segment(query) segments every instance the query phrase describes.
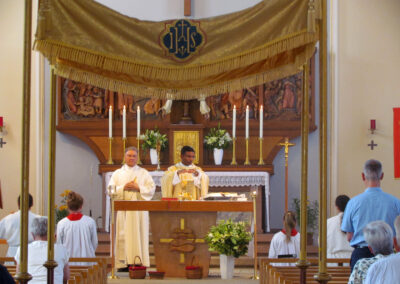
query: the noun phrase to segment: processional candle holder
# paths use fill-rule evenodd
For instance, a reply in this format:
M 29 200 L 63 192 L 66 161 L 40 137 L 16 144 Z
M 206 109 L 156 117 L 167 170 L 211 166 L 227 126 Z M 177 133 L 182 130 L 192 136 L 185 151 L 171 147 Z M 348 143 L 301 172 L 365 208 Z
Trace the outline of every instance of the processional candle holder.
M 253 241 L 254 239 L 254 247 L 253 245 L 254 252 L 253 250 L 254 256 L 254 273 L 252 279 L 259 279 L 257 266 L 258 260 L 258 255 L 257 257 L 258 252 L 257 243 L 257 232 L 256 211 L 257 213 L 256 206 L 256 201 L 258 193 L 257 194 L 257 189 L 255 189 L 252 187 L 251 195 L 253 203 L 253 218 L 254 232 L 254 236 Z
M 108 278 L 109 279 L 119 279 L 119 278 L 115 273 L 115 254 L 114 256 L 115 249 L 114 251 L 115 241 L 115 214 L 114 203 L 117 196 L 116 187 L 115 185 L 109 185 L 108 188 L 108 193 L 111 199 L 111 228 L 110 233 L 111 245 L 110 250 L 111 250 L 110 254 L 112 259 L 111 265 L 112 263 L 111 274 Z
M 249 149 L 249 138 L 246 138 L 246 156 L 245 160 L 244 165 L 250 165 L 249 154 L 248 147 Z
M 236 138 L 235 136 L 232 140 L 232 144 L 233 142 L 232 147 L 233 147 L 232 152 L 232 158 L 231 165 L 237 165 L 236 158 Z
M 111 137 L 109 137 L 109 157 L 107 163 L 108 164 L 114 164 L 112 157 L 112 142 L 113 138 Z
M 260 154 L 258 165 L 263 165 L 266 163 L 264 163 L 262 155 L 263 155 L 263 138 L 260 137 L 259 139 L 260 145 Z
M 157 171 L 161 170 L 160 165 L 160 153 L 161 145 L 160 141 L 157 140 L 156 144 L 157 160 Z
M 122 138 L 123 146 L 123 157 L 122 164 L 125 164 L 125 154 L 126 144 L 127 138 Z

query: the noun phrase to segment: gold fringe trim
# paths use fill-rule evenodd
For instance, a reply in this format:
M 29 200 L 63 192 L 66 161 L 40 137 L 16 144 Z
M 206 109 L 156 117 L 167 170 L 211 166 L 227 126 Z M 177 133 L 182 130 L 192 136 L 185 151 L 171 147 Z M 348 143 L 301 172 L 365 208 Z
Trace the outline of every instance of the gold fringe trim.
M 96 86 L 105 89 L 117 92 L 120 92 L 138 97 L 180 100 L 189 100 L 201 98 L 251 87 L 295 74 L 300 72 L 301 66 L 314 55 L 315 48 L 315 44 L 311 44 L 306 47 L 305 52 L 297 56 L 293 64 L 287 65 L 262 73 L 234 80 L 197 88 L 174 89 L 149 87 L 123 81 L 107 78 L 98 74 L 76 69 L 70 66 L 66 66 L 59 63 L 55 66 L 55 73 L 60 76 L 73 80 Z
M 159 80 L 168 81 L 196 80 L 236 69 L 247 66 L 286 51 L 315 42 L 318 38 L 318 33 L 308 33 L 306 29 L 305 30 L 277 39 L 257 48 L 235 55 L 202 64 L 191 64 L 179 66 L 158 65 L 149 63 L 139 62 L 131 58 L 126 58 L 115 55 L 106 54 L 92 50 L 87 49 L 48 39 L 44 40 L 36 40 L 34 48 L 44 54 L 49 60 L 51 65 L 56 65 L 57 59 L 72 61 L 77 63 L 82 64 L 95 68 L 100 68 L 112 72 L 129 74 L 131 76 L 136 76 Z

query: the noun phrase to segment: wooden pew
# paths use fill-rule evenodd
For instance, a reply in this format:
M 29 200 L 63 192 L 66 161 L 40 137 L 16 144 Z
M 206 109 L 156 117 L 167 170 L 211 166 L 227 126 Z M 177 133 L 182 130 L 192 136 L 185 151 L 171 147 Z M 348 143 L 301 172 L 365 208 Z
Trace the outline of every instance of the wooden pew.
M 260 283 L 265 284 L 296 284 L 300 282 L 300 269 L 295 266 L 273 266 L 273 263 L 296 263 L 299 259 L 275 259 L 261 258 L 259 262 L 260 266 Z M 346 266 L 329 266 L 327 269 L 327 273 L 331 275 L 333 279 L 328 283 L 333 284 L 338 284 L 347 283 L 350 275 L 351 274 L 350 267 Z M 306 278 L 308 283 L 318 283 L 314 280 L 313 276 L 318 273 L 318 258 L 311 258 L 306 260 L 311 264 L 306 272 Z M 326 263 L 334 263 L 339 264 L 349 263 L 349 259 L 328 259 Z

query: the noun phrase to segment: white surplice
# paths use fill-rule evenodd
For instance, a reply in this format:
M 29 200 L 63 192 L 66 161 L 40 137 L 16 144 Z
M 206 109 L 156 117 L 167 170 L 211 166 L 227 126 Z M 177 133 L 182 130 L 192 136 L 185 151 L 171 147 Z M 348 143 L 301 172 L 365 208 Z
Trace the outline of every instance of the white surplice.
M 327 258 L 350 258 L 352 253 L 353 249 L 350 245 L 347 239 L 346 234 L 341 231 L 341 224 L 343 213 L 339 213 L 337 216 L 332 217 L 327 220 Z
M 0 222 L 0 239 L 6 239 L 9 246 L 7 253 L 7 257 L 14 257 L 16 253 L 17 249 L 20 245 L 20 217 L 21 219 L 20 211 L 10 214 L 3 218 Z M 33 239 L 31 232 L 31 226 L 33 219 L 41 216 L 35 214 L 28 210 L 28 219 L 29 223 L 28 236 L 28 243 L 32 243 Z
M 62 245 L 66 248 L 68 252 L 70 257 L 95 257 L 95 251 L 97 247 L 98 243 L 96 223 L 91 217 L 83 215 L 80 220 L 72 221 L 67 218 L 63 218 L 57 225 L 57 243 Z M 74 263 L 74 265 L 89 265 L 86 263 Z
M 150 266 L 149 249 L 149 216 L 147 211 L 118 211 L 116 225 L 116 245 L 115 249 L 116 259 L 116 267 L 121 268 L 129 264 L 133 264 L 135 256 L 139 256 L 144 266 Z M 113 173 L 108 185 L 116 185 L 117 200 L 151 200 L 155 191 L 155 184 L 148 171 L 138 166 L 131 167 L 124 165 Z M 132 191 L 124 191 L 124 185 L 134 180 L 139 184 L 140 192 Z
M 278 258 L 278 255 L 290 255 L 288 254 L 296 255 L 296 257 L 299 257 L 300 251 L 300 235 L 298 232 L 295 236 L 291 236 L 289 242 L 286 238 L 286 234 L 285 234 L 281 231 L 274 235 L 271 241 L 269 251 L 268 258 Z M 275 263 L 274 266 L 287 266 L 290 264 L 286 263 Z

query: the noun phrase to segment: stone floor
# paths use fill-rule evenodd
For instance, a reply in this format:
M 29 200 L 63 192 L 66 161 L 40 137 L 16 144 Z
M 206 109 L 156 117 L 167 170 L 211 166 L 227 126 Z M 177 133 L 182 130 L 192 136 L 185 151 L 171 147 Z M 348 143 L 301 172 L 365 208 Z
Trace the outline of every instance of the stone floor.
M 259 280 L 253 280 L 253 269 L 243 268 L 235 269 L 234 278 L 232 279 L 224 280 L 220 278 L 220 273 L 219 268 L 210 268 L 209 277 L 204 279 L 194 280 L 190 279 L 174 278 L 165 278 L 161 280 L 157 280 L 149 279 L 147 276 L 146 279 L 129 279 L 129 273 L 116 273 L 117 276 L 121 278 L 117 279 L 109 279 L 107 283 L 131 283 L 133 282 L 147 284 L 159 284 L 163 283 L 168 284 L 200 284 L 204 283 L 235 284 L 255 284 L 259 283 Z

